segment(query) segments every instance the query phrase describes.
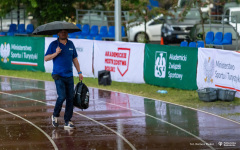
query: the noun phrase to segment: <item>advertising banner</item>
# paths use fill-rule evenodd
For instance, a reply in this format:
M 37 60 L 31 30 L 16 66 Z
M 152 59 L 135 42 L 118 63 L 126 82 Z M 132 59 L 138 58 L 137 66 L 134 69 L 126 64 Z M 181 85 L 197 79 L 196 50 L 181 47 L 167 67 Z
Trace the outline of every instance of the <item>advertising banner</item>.
M 33 37 L 15 36 L 11 37 L 7 36 L 2 36 L 0 37 L 0 41 L 1 49 L 0 47 L 1 60 L 0 64 L 1 68 L 5 69 L 16 70 L 22 70 L 41 71 L 45 72 L 44 67 L 44 38 L 40 37 Z
M 86 77 L 94 77 L 93 74 L 93 67 L 92 63 L 93 59 L 93 40 L 77 39 L 68 39 L 71 40 L 74 44 L 78 55 L 78 59 L 80 66 L 80 68 L 83 73 L 83 76 Z M 52 59 L 51 61 L 44 62 L 44 64 L 46 72 L 51 73 L 52 73 L 53 65 Z M 46 37 L 45 40 L 45 54 L 47 50 L 51 42 L 57 39 L 58 38 L 54 38 Z M 78 76 L 78 74 L 73 64 L 73 74 L 74 76 Z
M 240 65 L 239 63 L 240 53 L 233 51 L 220 50 L 216 49 L 206 48 L 200 48 L 198 51 L 198 57 L 197 80 L 197 85 L 199 89 L 206 88 L 206 87 L 221 88 L 227 89 L 236 90 L 237 92 L 235 96 L 240 98 Z
M 197 89 L 196 80 L 197 58 L 197 48 L 182 47 L 174 46 L 161 45 L 151 44 L 146 44 L 145 47 L 144 71 L 144 78 L 146 83 L 154 85 L 166 87 L 170 87 L 182 89 L 193 90 Z
M 123 82 L 136 83 L 145 83 L 143 79 L 143 71 L 144 49 L 144 44 L 140 43 L 121 42 L 103 41 L 94 41 L 94 76 L 98 78 L 98 71 L 107 70 L 111 71 L 111 77 L 113 81 Z

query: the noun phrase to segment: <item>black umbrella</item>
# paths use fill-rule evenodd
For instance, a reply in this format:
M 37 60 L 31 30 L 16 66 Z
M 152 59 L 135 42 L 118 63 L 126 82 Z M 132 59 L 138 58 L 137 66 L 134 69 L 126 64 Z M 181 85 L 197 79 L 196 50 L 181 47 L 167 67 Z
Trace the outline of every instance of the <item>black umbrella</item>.
M 37 27 L 33 32 L 34 35 L 51 35 L 56 34 L 61 30 L 67 30 L 69 34 L 70 33 L 81 31 L 77 26 L 72 23 L 60 21 L 53 21 L 55 22 L 51 22 Z

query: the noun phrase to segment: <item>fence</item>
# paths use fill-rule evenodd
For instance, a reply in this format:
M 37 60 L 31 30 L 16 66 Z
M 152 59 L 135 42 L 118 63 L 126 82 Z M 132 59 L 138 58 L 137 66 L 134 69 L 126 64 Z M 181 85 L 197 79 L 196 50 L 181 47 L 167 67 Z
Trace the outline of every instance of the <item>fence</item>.
M 103 26 L 114 26 L 115 24 L 114 15 L 114 11 L 106 11 L 90 10 L 86 10 L 76 9 L 76 15 L 77 23 L 84 24 L 89 24 L 90 26 L 94 25 Z M 128 22 L 129 18 L 129 12 L 127 11 L 122 11 L 121 19 L 122 23 L 122 24 L 126 24 Z

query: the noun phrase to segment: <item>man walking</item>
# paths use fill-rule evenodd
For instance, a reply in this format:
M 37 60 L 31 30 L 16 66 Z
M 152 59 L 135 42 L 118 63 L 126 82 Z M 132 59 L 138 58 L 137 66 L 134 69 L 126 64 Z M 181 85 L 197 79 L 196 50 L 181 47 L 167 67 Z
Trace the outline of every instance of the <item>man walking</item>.
M 72 64 L 74 64 L 75 68 L 76 68 L 79 75 L 79 80 L 83 80 L 82 72 L 80 70 L 80 66 L 77 57 L 78 56 L 74 45 L 72 41 L 68 40 L 68 34 L 67 30 L 62 30 L 58 32 L 58 39 L 52 42 L 49 46 L 44 58 L 45 61 L 53 60 L 53 69 L 52 76 L 55 81 L 58 96 L 52 117 L 52 124 L 54 127 L 58 127 L 59 123 L 58 125 L 57 116 L 59 118 L 62 107 L 64 101 L 66 100 L 65 112 L 64 117 L 65 122 L 64 129 L 71 129 L 76 128 L 71 120 L 73 113 L 73 104 L 74 90 L 73 69 Z

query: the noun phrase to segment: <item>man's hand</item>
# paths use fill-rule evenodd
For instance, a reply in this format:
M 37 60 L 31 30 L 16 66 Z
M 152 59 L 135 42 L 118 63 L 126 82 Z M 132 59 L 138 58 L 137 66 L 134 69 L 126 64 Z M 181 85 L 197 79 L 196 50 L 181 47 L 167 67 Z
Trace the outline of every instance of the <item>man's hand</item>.
M 56 52 L 57 54 L 61 53 L 62 50 L 61 50 L 59 46 L 56 48 Z
M 56 57 L 57 57 L 59 53 L 61 53 L 62 50 L 61 50 L 59 46 L 56 48 L 56 52 L 52 54 L 50 54 L 44 57 L 44 60 L 47 61 L 51 60 Z
M 83 75 L 81 74 L 79 74 L 79 80 L 83 80 Z

